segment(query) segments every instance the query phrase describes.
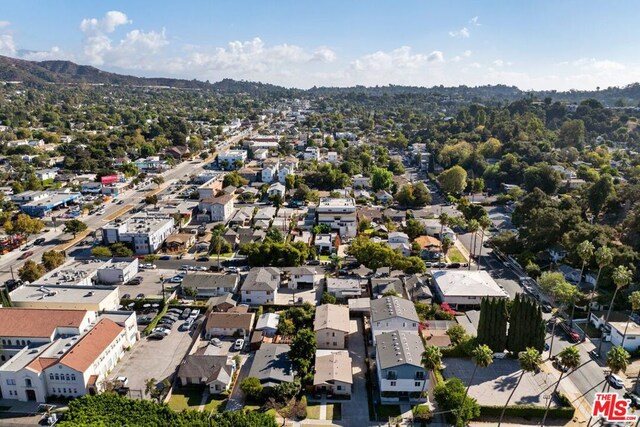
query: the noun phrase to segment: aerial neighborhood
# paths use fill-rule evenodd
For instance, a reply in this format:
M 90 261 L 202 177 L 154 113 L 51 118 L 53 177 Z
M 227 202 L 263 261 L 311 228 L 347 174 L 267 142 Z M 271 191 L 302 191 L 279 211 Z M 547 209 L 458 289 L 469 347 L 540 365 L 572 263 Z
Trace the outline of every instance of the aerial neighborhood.
M 121 408 L 135 404 L 151 418 L 165 412 L 178 425 L 191 417 L 213 425 L 457 425 L 473 423 L 559 425 L 587 420 L 597 392 L 604 388 L 639 409 L 640 345 L 640 136 L 637 91 L 553 92 L 506 92 L 499 87 L 413 88 L 395 86 L 297 90 L 230 80 L 215 84 L 177 80 L 165 87 L 133 76 L 133 84 L 40 84 L 25 67 L 21 78 L 9 79 L 0 72 L 0 232 L 0 412 L 39 414 L 45 423 L 69 425 L 99 407 Z M 32 65 L 52 74 L 47 62 Z

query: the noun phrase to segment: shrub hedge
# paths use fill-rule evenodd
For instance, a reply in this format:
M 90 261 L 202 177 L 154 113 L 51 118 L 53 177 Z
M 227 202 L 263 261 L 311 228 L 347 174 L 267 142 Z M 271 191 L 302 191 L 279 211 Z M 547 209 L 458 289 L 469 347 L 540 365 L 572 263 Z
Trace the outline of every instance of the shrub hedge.
M 505 413 L 505 417 L 518 417 L 528 419 L 541 419 L 544 415 L 545 407 L 526 405 L 522 405 L 520 406 L 507 406 Z M 560 408 L 550 408 L 548 418 L 553 419 L 572 419 L 574 415 L 575 409 L 572 407 L 564 407 Z M 500 417 L 504 406 L 481 406 L 480 417 Z

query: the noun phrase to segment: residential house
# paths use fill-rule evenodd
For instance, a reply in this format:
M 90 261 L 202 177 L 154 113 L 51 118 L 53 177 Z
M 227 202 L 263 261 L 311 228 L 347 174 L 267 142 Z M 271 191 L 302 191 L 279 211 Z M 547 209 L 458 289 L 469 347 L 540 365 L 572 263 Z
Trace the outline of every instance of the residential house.
M 174 218 L 166 215 L 155 215 L 139 213 L 127 220 L 119 222 L 114 221 L 102 227 L 102 240 L 105 245 L 110 245 L 114 243 L 127 243 L 131 245 L 136 255 L 140 255 L 151 254 L 157 251 L 162 245 L 167 237 L 172 234 L 175 229 L 175 222 Z
M 285 184 L 286 178 L 289 175 L 294 175 L 298 167 L 298 160 L 294 157 L 290 157 L 281 162 L 280 167 L 278 171 L 278 179 L 281 184 Z
M 423 259 L 432 260 L 438 260 L 443 256 L 442 248 L 440 240 L 434 237 L 425 235 L 417 237 L 414 241 L 420 246 L 421 250 L 420 254 Z
M 190 354 L 185 357 L 179 366 L 177 375 L 182 386 L 197 385 L 204 385 L 209 389 L 209 393 L 214 395 L 222 393 L 229 390 L 236 367 L 234 361 L 230 361 L 226 355 L 218 355 Z
M 319 161 L 320 159 L 320 149 L 317 147 L 307 147 L 304 152 L 303 154 L 304 160 L 314 160 Z
M 260 331 L 263 336 L 273 337 L 276 333 L 280 318 L 280 315 L 276 313 L 263 313 L 258 319 L 256 324 L 255 331 Z
M 404 243 L 409 244 L 410 240 L 407 234 L 403 232 L 392 232 L 388 234 L 388 242 L 389 244 L 398 243 Z
M 209 298 L 207 305 L 215 312 L 226 312 L 233 308 L 237 306 L 237 302 L 233 299 L 233 294 L 229 293 L 225 294 L 221 294 L 215 297 Z
M 443 226 L 438 219 L 421 219 L 420 221 L 425 227 L 427 235 L 437 237 L 441 239 L 446 237 L 453 242 L 457 241 L 456 240 L 456 234 L 451 228 L 447 226 Z
M 287 280 L 287 287 L 291 289 L 313 289 L 320 285 L 323 279 L 324 275 L 320 273 L 313 266 L 302 266 L 298 267 L 284 267 L 282 270 Z
M 196 239 L 196 235 L 191 233 L 178 233 L 168 236 L 165 240 L 165 247 L 167 253 L 176 253 L 185 252 L 195 244 Z
M 347 350 L 335 351 L 317 350 L 316 354 L 313 385 L 315 390 L 320 393 L 325 392 L 329 394 L 345 396 L 350 396 L 353 382 L 352 368 L 352 361 Z
M 253 152 L 253 159 L 258 160 L 263 160 L 267 159 L 269 154 L 269 150 L 267 149 L 262 148 L 258 149 Z
M 237 169 L 247 162 L 247 150 L 227 150 L 217 155 L 217 160 L 219 166 L 223 169 L 228 170 L 233 169 Z
M 640 325 L 635 321 L 639 319 L 635 315 L 634 318 L 627 321 L 609 321 L 609 340 L 614 347 L 623 347 L 630 353 L 636 352 L 640 346 Z
M 336 234 L 326 233 L 328 234 L 316 234 L 314 241 L 314 245 L 318 254 L 330 254 L 334 252 L 338 249 L 340 242 L 340 237 Z
M 234 208 L 234 196 L 230 194 L 225 194 L 218 197 L 201 199 L 199 203 L 199 209 L 204 212 L 207 212 L 212 222 L 225 222 L 230 218 Z
M 567 255 L 567 250 L 561 245 L 555 245 L 547 249 L 550 258 L 553 263 L 558 263 L 564 259 Z
M 238 209 L 234 213 L 229 221 L 229 226 L 236 226 L 245 227 L 251 225 L 251 221 L 253 217 L 253 213 L 254 207 L 245 206 Z
M 238 337 L 246 339 L 250 336 L 254 321 L 254 313 L 248 312 L 248 307 L 235 307 L 225 312 L 212 312 L 208 314 L 205 326 L 205 334 L 207 338 L 224 336 L 227 337 Z
M 384 190 L 379 190 L 379 191 L 375 193 L 375 198 L 381 203 L 387 205 L 393 202 L 393 196 L 388 192 Z
M 264 183 L 272 183 L 276 179 L 278 175 L 279 165 L 279 161 L 276 157 L 275 159 L 268 159 L 263 162 L 263 168 L 261 172 L 261 181 Z
M 337 152 L 333 151 L 329 151 L 327 154 L 327 161 L 330 163 L 337 163 L 338 161 L 338 156 Z
M 429 383 L 428 374 L 421 363 L 424 344 L 416 331 L 393 330 L 379 334 L 375 343 L 376 351 L 376 370 L 381 399 L 383 403 L 387 397 L 392 401 L 397 402 L 397 397 L 410 397 L 415 393 L 421 393 L 429 389 Z
M 317 347 L 323 349 L 343 349 L 347 348 L 347 339 L 350 332 L 349 309 L 345 306 L 330 304 L 324 304 L 316 308 L 314 323 L 314 330 L 316 337 Z
M 574 268 L 570 266 L 565 264 L 560 264 L 557 268 L 560 273 L 562 273 L 566 281 L 573 284 L 578 284 L 581 280 L 581 273 L 580 269 Z
M 370 188 L 370 178 L 362 175 L 363 174 L 357 174 L 352 177 L 352 187 L 357 189 L 358 188 Z
M 378 335 L 392 331 L 402 331 L 417 332 L 420 321 L 413 302 L 400 297 L 390 296 L 377 299 L 371 301 L 371 327 L 374 343 Z
M 485 270 L 474 271 L 460 270 L 432 270 L 432 283 L 436 294 L 441 302 L 445 302 L 453 308 L 464 307 L 476 307 L 480 305 L 482 299 L 486 297 L 497 298 L 508 298 L 508 293 L 499 285 L 495 281 Z
M 181 160 L 184 158 L 188 157 L 192 154 L 191 153 L 190 149 L 186 146 L 171 146 L 165 149 L 165 154 L 175 159 L 176 160 Z
M 290 349 L 289 345 L 268 343 L 261 345 L 260 349 L 256 351 L 248 376 L 257 378 L 265 389 L 272 388 L 283 383 L 290 383 L 294 381 L 295 372 L 293 366 L 293 364 L 289 358 L 289 353 Z
M 242 303 L 253 305 L 274 304 L 280 283 L 281 276 L 281 272 L 278 268 L 272 267 L 254 267 L 249 272 L 246 277 L 241 289 L 241 299 Z
M 198 272 L 186 274 L 181 285 L 182 289 L 190 288 L 196 290 L 196 297 L 206 299 L 222 295 L 235 293 L 237 289 L 239 281 L 239 276 L 236 274 L 217 274 Z
M 356 211 L 356 206 L 355 199 L 348 197 L 343 197 L 339 198 L 321 198 L 316 209 L 318 224 L 327 224 L 332 230 L 336 230 L 342 236 L 351 237 L 355 237 L 357 232 Z
M 286 187 L 282 184 L 280 182 L 276 182 L 276 183 L 270 185 L 268 189 L 268 193 L 269 197 L 273 197 L 278 196 L 282 199 L 284 200 L 286 189 Z
M 361 279 L 339 278 L 327 277 L 326 281 L 327 287 L 327 292 L 342 300 L 350 298 L 359 298 L 366 290 L 366 281 Z

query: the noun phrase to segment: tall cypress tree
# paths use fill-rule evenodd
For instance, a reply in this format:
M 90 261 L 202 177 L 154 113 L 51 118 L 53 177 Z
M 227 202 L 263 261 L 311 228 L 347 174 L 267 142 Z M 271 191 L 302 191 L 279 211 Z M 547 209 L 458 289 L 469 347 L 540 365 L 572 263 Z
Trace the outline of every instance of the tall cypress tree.
M 505 350 L 507 336 L 506 332 L 507 320 L 506 300 L 489 298 L 484 298 L 481 302 L 481 307 L 477 338 L 479 343 L 488 345 L 494 352 L 500 352 Z
M 539 351 L 543 351 L 545 334 L 544 322 L 542 318 L 542 312 L 537 302 L 526 296 L 517 295 L 512 306 L 507 344 L 508 350 L 515 353 L 523 351 L 528 347 L 536 348 Z

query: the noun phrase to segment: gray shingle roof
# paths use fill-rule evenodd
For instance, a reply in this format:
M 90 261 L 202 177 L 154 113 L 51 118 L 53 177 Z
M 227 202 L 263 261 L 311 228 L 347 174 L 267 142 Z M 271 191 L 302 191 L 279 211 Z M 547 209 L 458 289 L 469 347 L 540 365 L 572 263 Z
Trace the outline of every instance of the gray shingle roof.
M 257 267 L 250 270 L 242 286 L 242 291 L 273 291 L 279 288 L 281 272 L 278 268 L 270 267 Z
M 194 355 L 187 355 L 178 368 L 178 377 L 195 378 L 204 378 L 206 383 L 218 379 L 225 382 L 229 382 L 232 369 L 231 365 L 227 363 L 227 356 L 203 355 Z
M 402 318 L 416 322 L 420 322 L 414 305 L 411 301 L 401 298 L 393 296 L 389 296 L 374 300 L 371 303 L 371 321 L 373 322 L 380 321 L 396 317 Z
M 381 369 L 386 369 L 407 364 L 415 366 L 421 366 L 421 355 L 424 350 L 424 346 L 421 339 L 416 332 L 391 331 L 393 332 L 379 334 L 376 339 L 377 361 Z
M 290 349 L 289 345 L 277 344 L 263 344 L 256 353 L 249 373 L 249 377 L 254 377 L 259 379 L 263 385 L 275 385 L 284 382 L 292 382 L 294 379 L 294 372 L 293 367 L 288 355 Z

